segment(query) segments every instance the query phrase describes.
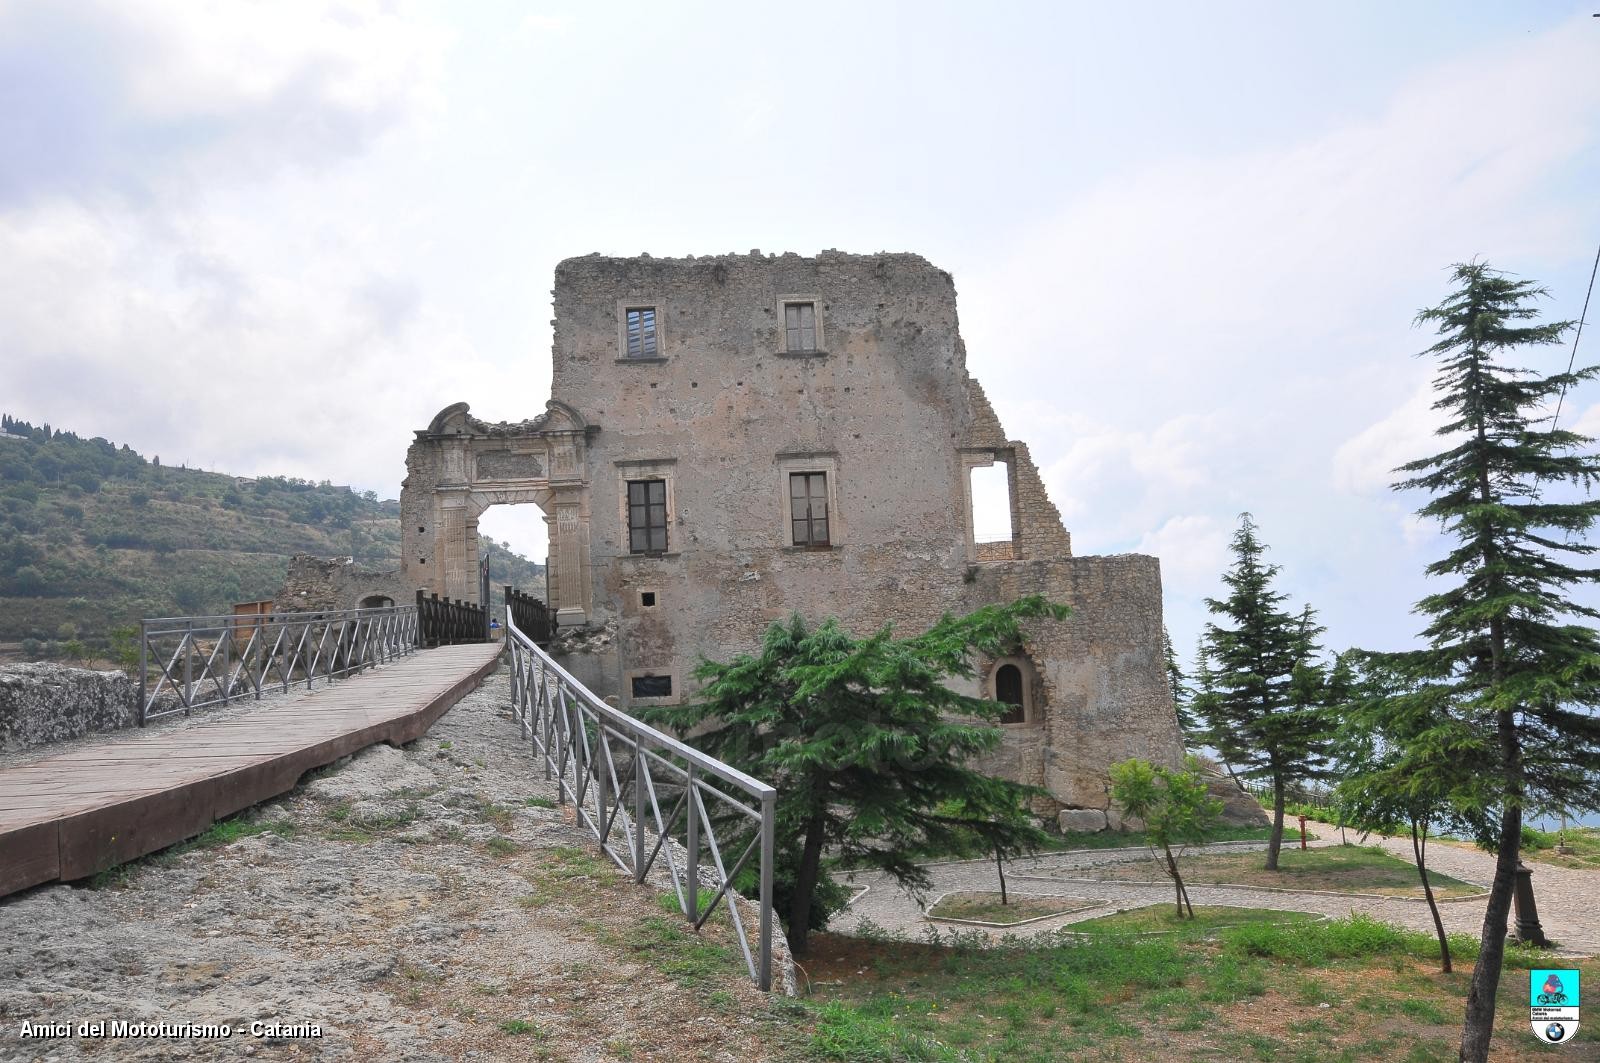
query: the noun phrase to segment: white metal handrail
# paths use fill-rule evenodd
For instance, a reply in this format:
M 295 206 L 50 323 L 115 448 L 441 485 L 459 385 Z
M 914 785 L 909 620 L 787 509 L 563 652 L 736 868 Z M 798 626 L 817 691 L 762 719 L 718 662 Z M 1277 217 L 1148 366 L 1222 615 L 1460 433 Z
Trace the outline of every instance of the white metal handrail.
M 286 693 L 291 686 L 344 676 L 416 651 L 418 609 L 413 605 L 378 608 L 145 619 L 140 623 L 140 722 L 247 697 L 261 698 L 263 691 L 277 687 Z
M 522 732 L 544 759 L 546 777 L 556 779 L 558 801 L 572 804 L 579 822 L 596 836 L 604 853 L 641 883 L 663 854 L 681 912 L 698 930 L 724 900 L 750 975 L 763 991 L 772 988 L 773 880 L 776 789 L 604 703 L 518 629 L 508 609 L 506 641 L 511 665 L 513 711 Z M 737 903 L 730 897 L 734 882 L 754 855 L 759 859 L 758 927 L 755 954 Z M 706 887 L 715 891 L 702 912 L 699 897 L 702 871 L 708 872 Z M 728 861 L 722 843 L 731 839 L 738 856 Z M 701 864 L 702 848 L 710 855 L 710 865 Z

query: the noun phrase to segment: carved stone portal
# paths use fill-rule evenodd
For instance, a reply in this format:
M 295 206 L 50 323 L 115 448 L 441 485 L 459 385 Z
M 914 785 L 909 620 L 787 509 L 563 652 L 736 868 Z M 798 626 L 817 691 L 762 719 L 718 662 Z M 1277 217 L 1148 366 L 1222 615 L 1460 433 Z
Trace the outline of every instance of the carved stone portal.
M 552 400 L 541 417 L 518 423 L 489 423 L 470 416 L 468 403 L 456 403 L 441 410 L 407 450 L 407 475 L 402 485 L 402 573 L 408 583 L 446 598 L 476 601 L 478 594 L 478 519 L 491 505 L 529 503 L 539 506 L 549 529 L 549 594 L 558 624 L 584 624 L 592 611 L 587 570 L 589 562 L 590 487 L 585 457 L 588 440 L 599 429 L 568 405 Z

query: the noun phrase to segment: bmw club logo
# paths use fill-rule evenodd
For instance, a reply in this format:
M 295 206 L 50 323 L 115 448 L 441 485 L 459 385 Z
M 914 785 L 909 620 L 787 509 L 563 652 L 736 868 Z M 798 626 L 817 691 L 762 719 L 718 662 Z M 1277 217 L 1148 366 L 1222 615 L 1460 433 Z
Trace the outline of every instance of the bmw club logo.
M 1573 1039 L 1578 1029 L 1580 996 L 1580 971 L 1573 969 L 1538 969 L 1530 972 L 1530 1021 L 1535 1036 L 1545 1043 L 1554 1044 L 1564 1043 Z

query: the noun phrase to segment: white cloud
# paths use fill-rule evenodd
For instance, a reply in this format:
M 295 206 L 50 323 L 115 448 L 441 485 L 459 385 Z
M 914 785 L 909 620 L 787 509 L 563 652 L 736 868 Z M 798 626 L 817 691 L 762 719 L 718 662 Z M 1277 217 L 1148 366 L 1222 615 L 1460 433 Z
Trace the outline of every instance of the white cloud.
M 1589 406 L 1576 420 L 1571 422 L 1568 426 L 1573 432 L 1593 438 L 1600 438 L 1600 403 L 1596 403 Z
M 1341 490 L 1357 494 L 1368 494 L 1387 490 L 1389 486 L 1404 475 L 1394 471 L 1402 464 L 1446 449 L 1445 441 L 1434 434 L 1440 422 L 1440 413 L 1431 408 L 1436 396 L 1430 384 L 1424 384 L 1402 403 L 1381 420 L 1364 429 L 1339 446 L 1332 459 L 1332 473 L 1335 485 Z
M 319 166 L 358 155 L 383 133 L 435 112 L 442 36 L 397 5 L 370 0 L 204 4 L 142 0 L 62 5 L 0 4 L 0 75 L 8 85 L 0 100 L 0 140 L 7 148 L 7 165 L 0 177 L 0 206 L 44 196 L 118 194 L 133 202 L 192 200 L 218 178 L 254 182 L 294 166 Z
M 1228 543 L 1232 533 L 1216 518 L 1203 514 L 1173 517 L 1141 539 L 1134 552 L 1160 557 L 1164 590 L 1191 596 L 1216 593 L 1220 575 L 1228 566 Z

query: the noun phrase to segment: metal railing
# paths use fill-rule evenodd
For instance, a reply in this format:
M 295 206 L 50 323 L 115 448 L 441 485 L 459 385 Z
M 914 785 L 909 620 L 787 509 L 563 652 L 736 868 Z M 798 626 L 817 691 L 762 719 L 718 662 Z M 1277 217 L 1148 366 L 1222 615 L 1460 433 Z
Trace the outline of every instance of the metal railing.
M 485 606 L 460 600 L 440 599 L 436 592 L 430 596 L 420 589 L 416 593 L 416 609 L 418 617 L 419 645 L 428 648 L 446 645 L 487 642 L 489 638 L 488 610 Z
M 537 645 L 548 648 L 555 629 L 553 614 L 544 601 L 523 592 L 510 585 L 504 585 L 505 610 L 508 616 L 514 617 L 518 628 Z
M 514 715 L 524 736 L 543 757 L 546 778 L 556 778 L 558 802 L 572 804 L 579 822 L 597 837 L 602 851 L 640 884 L 663 854 L 681 913 L 699 930 L 723 900 L 751 977 L 762 990 L 771 989 L 775 789 L 605 704 L 554 661 L 519 628 L 508 611 L 507 624 Z M 759 859 L 758 929 L 754 956 L 748 930 L 729 891 L 754 855 Z M 702 869 L 710 872 L 705 888 L 715 891 L 701 910 Z M 724 843 L 740 854 L 730 863 L 724 859 Z M 702 846 L 710 853 L 711 865 L 701 865 Z
M 302 612 L 144 619 L 140 625 L 140 722 L 249 697 L 259 699 L 263 692 L 304 683 L 309 690 L 318 681 L 344 676 L 413 652 L 417 644 L 417 609 L 409 606 Z

